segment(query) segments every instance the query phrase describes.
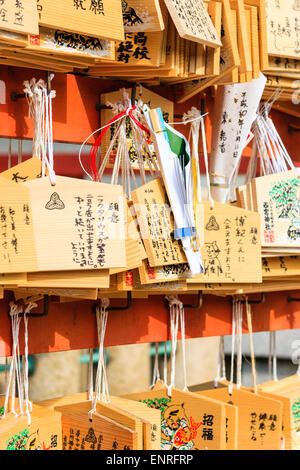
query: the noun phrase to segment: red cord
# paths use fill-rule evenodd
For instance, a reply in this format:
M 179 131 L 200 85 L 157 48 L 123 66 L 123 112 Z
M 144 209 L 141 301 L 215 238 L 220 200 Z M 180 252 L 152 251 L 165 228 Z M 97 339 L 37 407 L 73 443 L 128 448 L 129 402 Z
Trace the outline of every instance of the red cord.
M 150 131 L 145 127 L 134 117 L 132 113 L 136 108 L 136 106 L 131 107 L 133 108 L 128 108 L 124 111 L 120 113 L 111 120 L 108 123 L 97 138 L 90 151 L 89 156 L 89 164 L 92 171 L 93 181 L 97 181 L 101 182 L 100 175 L 99 175 L 96 163 L 96 157 L 98 150 L 105 135 L 110 126 L 119 119 L 127 114 L 128 114 L 130 118 L 134 121 L 137 126 L 147 134 L 149 139 L 150 135 Z

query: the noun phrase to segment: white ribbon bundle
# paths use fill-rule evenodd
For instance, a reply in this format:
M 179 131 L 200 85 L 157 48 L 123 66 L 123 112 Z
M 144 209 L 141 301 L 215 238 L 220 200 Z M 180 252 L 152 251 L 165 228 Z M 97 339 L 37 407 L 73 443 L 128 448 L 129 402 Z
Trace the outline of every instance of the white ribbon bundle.
M 184 386 L 183 391 L 188 391 L 187 382 L 186 359 L 185 334 L 185 316 L 184 311 L 183 304 L 177 296 L 167 296 L 166 298 L 169 303 L 170 315 L 171 337 L 171 370 L 170 383 L 168 386 L 168 395 L 171 396 L 172 388 L 176 387 L 175 386 L 176 359 L 176 357 L 179 320 L 181 325 L 182 344 L 183 366 L 183 372 Z M 166 383 L 166 376 L 165 381 Z
M 107 309 L 109 305 L 109 299 L 102 299 L 101 307 L 98 305 L 96 313 L 99 348 L 98 364 L 97 369 L 95 384 L 95 390 L 93 390 L 93 371 L 92 367 L 93 361 L 93 357 L 91 353 L 90 357 L 89 378 L 89 399 L 92 403 L 92 409 L 90 412 L 90 418 L 96 411 L 96 406 L 98 401 L 101 401 L 105 403 L 109 403 L 109 393 L 107 376 L 106 369 L 106 363 L 104 346 L 104 342 L 106 330 L 108 315 Z
M 16 416 L 27 414 L 29 426 L 31 422 L 32 405 L 29 399 L 28 365 L 28 315 L 33 308 L 38 306 L 34 303 L 30 303 L 23 312 L 23 308 L 12 302 L 10 305 L 10 312 L 12 327 L 12 337 L 13 341 L 12 350 L 12 357 L 9 374 L 5 398 L 4 409 L 2 419 L 5 419 L 7 415 L 9 406 L 9 398 L 11 401 L 10 412 Z M 21 367 L 21 362 L 19 346 L 19 337 L 21 320 L 22 316 L 24 319 L 24 331 L 25 349 Z M 16 391 L 17 391 L 19 411 L 16 411 L 15 401 Z
M 264 175 L 268 175 L 278 173 L 285 172 L 291 169 L 296 169 L 286 149 L 274 124 L 272 120 L 269 116 L 269 113 L 272 105 L 278 95 L 276 95 L 271 103 L 266 103 L 259 109 L 256 120 L 253 125 L 253 134 L 254 132 L 257 148 L 260 156 L 261 174 Z
M 48 170 L 50 180 L 52 185 L 55 185 L 55 175 L 53 161 L 53 141 L 52 118 L 52 99 L 55 98 L 56 94 L 55 90 L 48 91 L 46 83 L 41 79 L 37 81 L 34 77 L 30 82 L 25 80 L 24 85 L 24 92 L 26 96 L 29 107 L 29 117 L 33 119 L 34 124 L 33 143 L 33 156 L 37 156 L 42 162 L 42 176 L 46 176 L 46 170 Z M 52 79 L 53 75 L 49 78 Z

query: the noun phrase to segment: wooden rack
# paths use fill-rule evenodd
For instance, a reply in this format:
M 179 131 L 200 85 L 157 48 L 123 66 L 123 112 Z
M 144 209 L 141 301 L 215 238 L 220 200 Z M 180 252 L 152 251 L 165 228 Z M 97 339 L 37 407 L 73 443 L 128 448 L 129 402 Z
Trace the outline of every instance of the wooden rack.
M 117 90 L 122 86 L 133 86 L 113 80 L 100 80 L 81 76 L 56 74 L 52 84 L 57 96 L 54 102 L 53 129 L 55 142 L 81 143 L 99 127 L 99 112 L 96 105 L 101 93 Z M 70 302 L 61 304 L 50 298 L 48 315 L 30 319 L 30 331 L 29 354 L 90 348 L 97 346 L 96 324 L 94 311 L 95 301 Z M 151 296 L 147 299 L 132 299 L 132 304 L 128 310 L 119 310 L 118 306 L 123 306 L 127 299 L 113 300 L 111 304 L 118 308 L 109 314 L 105 346 L 166 341 L 170 336 L 168 315 L 163 296 Z M 26 100 L 21 97 L 14 102 L 11 98 L 12 92 L 22 95 L 24 80 L 29 80 L 33 77 L 46 79 L 46 72 L 1 66 L 0 71 L 0 107 L 1 137 L 32 139 L 32 121 L 27 117 L 28 107 Z M 266 294 L 265 303 L 253 305 L 253 331 L 271 331 L 300 328 L 300 293 L 279 292 Z M 190 338 L 231 335 L 231 299 L 209 295 L 204 297 L 202 307 L 194 309 L 186 308 L 186 337 Z M 289 127 L 300 127 L 299 119 L 273 110 L 271 115 L 288 150 L 295 162 L 300 161 L 300 133 L 289 133 Z M 11 341 L 10 320 L 8 315 L 9 303 L 9 293 L 6 298 L 0 301 L 0 357 L 9 356 L 11 352 Z M 199 95 L 182 105 L 175 104 L 175 114 L 180 115 L 194 106 L 200 109 L 203 96 Z M 172 87 L 162 87 L 151 89 L 169 99 L 174 99 Z M 196 302 L 195 296 L 182 294 L 184 302 L 191 305 Z M 206 111 L 211 113 L 214 99 L 206 95 Z M 209 143 L 211 138 L 211 114 L 207 119 L 207 137 Z M 72 174 L 72 170 L 64 166 L 64 162 L 59 162 L 59 167 L 64 169 L 64 174 Z M 245 158 L 250 156 L 251 148 L 247 148 L 244 153 Z M 41 312 L 44 306 L 40 303 L 39 308 L 33 311 Z M 181 126 L 179 130 L 187 132 L 185 126 Z M 255 300 L 258 296 L 250 296 Z

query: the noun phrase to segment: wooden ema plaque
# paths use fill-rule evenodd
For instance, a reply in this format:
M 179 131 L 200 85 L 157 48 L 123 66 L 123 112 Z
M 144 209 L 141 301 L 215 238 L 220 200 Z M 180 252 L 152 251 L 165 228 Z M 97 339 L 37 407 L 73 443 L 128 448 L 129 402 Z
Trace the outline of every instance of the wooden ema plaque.
M 124 41 L 116 42 L 116 57 L 115 59 L 117 64 L 122 66 L 126 65 L 159 67 L 160 63 L 163 36 L 163 32 L 153 32 L 149 33 L 143 32 L 135 33 L 125 33 L 125 37 Z M 119 75 L 122 76 L 122 71 L 119 71 Z M 124 72 L 126 72 L 126 67 L 124 67 Z
M 191 98 L 208 87 L 213 85 L 219 82 L 238 67 L 240 66 L 240 60 L 237 39 L 236 29 L 233 23 L 233 16 L 229 0 L 222 0 L 222 32 L 221 36 L 222 40 L 222 46 L 220 52 L 221 57 L 220 62 L 220 74 L 214 77 L 209 77 L 183 84 L 177 102 L 181 103 Z
M 183 392 L 176 389 L 172 389 L 172 396 L 169 397 L 165 388 L 161 389 L 159 386 L 159 389 L 137 394 L 127 395 L 124 397 L 146 403 L 149 407 L 161 410 L 161 450 L 225 450 L 226 446 L 225 437 L 225 410 L 224 405 L 208 398 L 204 397 L 188 392 Z
M 21 184 L 23 188 L 30 191 L 34 230 L 37 264 L 38 268 L 26 271 L 48 271 L 71 270 L 101 269 L 126 266 L 124 222 L 124 202 L 123 191 L 121 186 L 93 182 L 56 176 L 56 186 L 51 186 L 48 177 Z
M 80 58 L 101 59 L 110 60 L 115 60 L 115 49 L 114 42 L 107 40 L 62 30 L 46 28 L 41 27 L 38 35 L 32 36 L 29 37 L 29 44 L 25 51 L 39 52 L 57 54 L 65 56 L 69 56 L 76 57 L 80 60 Z
M 25 415 L 17 417 L 10 413 L 5 418 L 0 420 L 0 450 L 62 450 L 62 444 L 61 419 L 61 413 L 33 404 L 33 410 L 31 414 L 31 424 L 28 426 L 28 417 Z M 0 415 L 1 409 L 4 405 L 5 396 L 0 396 Z
M 300 9 L 300 5 L 298 0 L 269 0 L 266 2 L 267 20 L 267 30 L 268 52 L 272 56 L 286 57 L 298 59 L 300 58 L 300 49 L 299 45 L 300 35 L 300 17 L 299 13 Z
M 142 267 L 139 267 L 139 273 L 141 284 L 148 284 L 169 282 L 173 282 L 179 280 L 186 279 L 190 273 L 189 265 L 186 263 L 182 264 L 172 265 L 157 267 L 150 267 L 147 261 L 143 261 Z
M 300 276 L 300 257 L 296 256 L 294 257 L 271 257 L 262 259 L 263 275 L 263 279 L 286 278 L 291 278 Z
M 290 391 L 280 391 L 269 392 L 259 391 L 259 395 L 276 400 L 282 402 L 283 407 L 283 411 L 282 430 L 284 438 L 284 446 L 285 450 L 300 450 L 300 436 L 299 432 L 300 426 L 300 389 Z
M 61 288 L 93 288 L 100 289 L 109 287 L 109 270 L 85 270 L 84 272 L 70 271 L 62 271 L 27 273 L 27 279 L 18 281 L 17 283 L 18 287 L 37 287 L 44 288 L 42 287 Z
M 261 253 L 260 234 L 260 217 L 258 213 L 243 210 L 227 204 L 214 203 L 214 207 L 212 210 L 209 202 L 198 204 L 197 211 L 197 229 L 200 242 L 202 257 L 205 271 L 204 275 L 196 276 L 188 282 L 198 282 L 201 278 L 204 282 L 233 283 L 239 283 L 243 282 L 248 283 L 254 282 L 261 283 L 262 279 Z
M 300 181 L 296 170 L 284 173 L 274 174 L 254 179 L 251 185 L 254 208 L 261 214 L 261 224 L 262 246 L 268 248 L 284 247 L 289 248 L 300 248 L 300 220 L 299 215 Z
M 70 297 L 79 300 L 87 299 L 88 300 L 96 300 L 98 297 L 98 289 L 94 288 L 75 288 L 77 289 L 69 288 L 56 288 L 42 287 L 38 288 L 30 287 L 22 287 L 14 291 L 14 293 L 16 300 L 25 298 L 30 296 L 42 296 L 46 295 L 53 296 L 61 296 Z
M 124 30 L 126 32 L 151 32 L 162 31 L 164 28 L 164 23 L 160 5 L 159 0 L 123 0 L 122 3 L 122 7 Z
M 42 164 L 41 160 L 37 157 L 33 157 L 5 171 L 0 173 L 0 177 L 16 183 L 20 183 L 33 180 L 41 177 L 42 173 Z
M 228 403 L 225 404 L 226 428 L 226 450 L 238 450 L 238 407 Z M 206 396 L 205 390 L 196 390 L 198 391 L 192 390 L 197 393 L 203 396 Z M 210 397 L 210 390 L 208 390 L 207 396 Z M 215 386 L 211 382 L 208 386 Z
M 214 48 L 221 46 L 222 44 L 216 32 L 212 22 L 202 0 L 164 0 L 173 21 L 179 34 L 182 38 L 201 43 Z
M 0 17 L 0 29 L 5 30 L 22 33 L 29 34 L 38 34 L 38 16 L 36 8 L 36 0 L 1 0 Z
M 77 403 L 69 405 L 55 407 L 62 415 L 63 450 L 142 450 L 143 442 L 143 427 L 141 421 L 109 405 L 98 403 L 96 412 L 94 413 L 91 421 L 88 413 L 91 410 L 92 404 L 88 402 Z
M 281 450 L 282 421 L 282 402 L 263 397 L 247 391 L 234 388 L 232 395 L 229 395 L 228 388 L 220 388 L 209 391 L 198 392 L 210 397 L 238 407 L 238 450 Z
M 23 185 L 19 185 L 0 177 L 1 182 L 0 199 L 0 273 L 21 273 L 37 270 L 37 262 L 35 248 L 35 243 L 30 195 L 29 190 Z
M 137 99 L 141 99 L 151 110 L 157 107 L 161 107 L 164 118 L 166 122 L 174 122 L 174 103 L 171 101 L 151 91 L 144 87 L 139 87 L 141 93 L 137 95 Z M 133 141 L 130 134 L 130 126 L 127 129 L 127 146 L 129 150 L 130 160 L 132 167 L 136 169 L 139 169 L 137 153 L 133 145 Z M 110 103 L 112 104 L 118 102 L 122 96 L 119 90 L 115 92 L 100 94 L 100 100 L 101 104 L 106 105 Z M 116 130 L 116 124 L 113 124 L 109 129 L 104 138 L 101 151 L 103 156 L 105 155 Z M 112 109 L 101 109 L 101 122 L 106 123 L 110 121 L 114 116 Z M 109 159 L 108 168 L 114 165 L 118 143 L 118 139 L 117 138 Z M 125 89 L 131 99 L 132 89 Z M 152 158 L 156 158 L 153 150 Z M 149 167 L 145 160 L 145 168 Z
M 124 40 L 123 21 L 121 3 L 119 0 L 104 0 L 95 2 L 91 0 L 69 0 L 62 2 L 58 0 L 37 0 L 37 6 L 39 17 L 39 24 L 50 28 L 59 29 L 87 35 L 97 37 L 114 40 Z
M 160 450 L 160 421 L 160 411 L 148 407 L 144 404 L 134 401 L 118 397 L 109 396 L 110 403 L 108 408 L 104 405 L 107 409 L 115 409 L 116 413 L 122 412 L 119 416 L 125 425 L 124 421 L 126 414 L 129 415 L 128 421 L 125 423 L 130 427 L 136 428 L 138 420 L 141 421 L 143 429 L 143 441 L 140 441 L 140 445 L 145 450 Z M 81 403 L 84 401 L 88 402 L 91 407 L 91 404 L 88 400 L 88 393 L 81 393 L 77 394 L 44 401 L 38 404 L 52 409 L 72 404 Z M 109 412 L 102 406 L 101 410 L 104 415 Z M 113 418 L 117 418 L 117 413 Z
M 167 200 L 167 196 L 160 179 L 156 179 L 139 188 L 131 193 L 134 206 L 140 228 L 141 234 L 149 261 L 150 266 L 158 266 L 178 264 L 186 261 L 185 255 L 179 242 L 172 239 L 172 233 L 174 229 L 174 223 Z

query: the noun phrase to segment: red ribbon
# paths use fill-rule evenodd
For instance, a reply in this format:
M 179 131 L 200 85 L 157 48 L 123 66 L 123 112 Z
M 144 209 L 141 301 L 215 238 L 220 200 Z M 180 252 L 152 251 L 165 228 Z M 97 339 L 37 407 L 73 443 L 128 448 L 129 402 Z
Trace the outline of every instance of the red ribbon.
M 150 131 L 138 121 L 132 113 L 136 108 L 136 106 L 132 106 L 134 107 L 128 108 L 122 112 L 117 115 L 111 120 L 108 123 L 97 138 L 90 152 L 89 157 L 89 161 L 90 167 L 92 171 L 93 177 L 93 181 L 97 181 L 101 182 L 97 167 L 96 160 L 96 156 L 99 148 L 106 133 L 110 126 L 122 117 L 128 115 L 136 125 L 148 135 L 148 139 L 147 141 L 149 144 Z

